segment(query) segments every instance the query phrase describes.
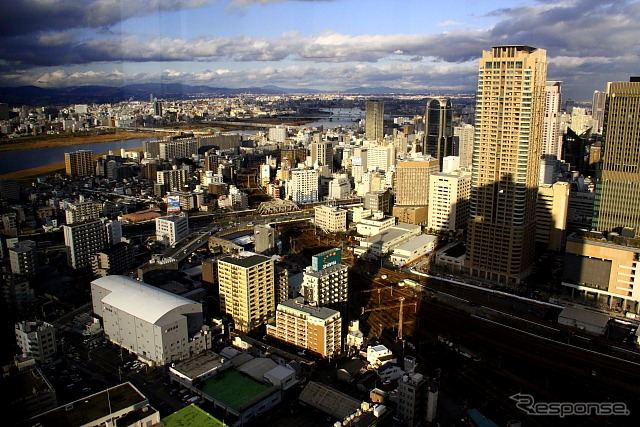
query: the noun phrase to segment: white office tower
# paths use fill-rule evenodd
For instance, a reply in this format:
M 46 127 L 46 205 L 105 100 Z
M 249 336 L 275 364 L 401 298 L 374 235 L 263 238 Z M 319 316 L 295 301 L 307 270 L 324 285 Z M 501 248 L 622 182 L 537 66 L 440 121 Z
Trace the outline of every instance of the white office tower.
M 287 129 L 285 126 L 279 125 L 280 126 L 273 127 L 269 129 L 268 134 L 268 139 L 271 141 L 279 143 L 284 143 L 286 142 L 287 134 Z
M 68 263 L 72 268 L 77 269 L 91 266 L 93 255 L 107 246 L 107 235 L 105 230 L 105 226 L 100 219 L 91 220 L 63 226 L 65 244 L 68 248 Z
M 310 203 L 319 201 L 319 174 L 317 170 L 305 169 L 294 169 L 290 171 L 290 178 L 286 184 L 286 194 L 289 199 L 296 203 Z
M 351 186 L 348 175 L 342 174 L 334 178 L 333 178 L 329 184 L 329 188 L 328 199 L 333 200 L 341 200 L 349 198 L 351 193 Z
M 561 81 L 546 81 L 545 88 L 545 112 L 543 124 L 543 137 L 542 154 L 555 156 L 557 159 L 561 159 L 562 141 L 562 133 L 560 133 L 560 108 L 562 99 L 561 90 Z
M 15 324 L 15 336 L 17 345 L 21 349 L 23 357 L 32 357 L 38 362 L 42 364 L 47 363 L 54 359 L 57 351 L 56 344 L 56 328 L 52 325 L 42 321 L 32 322 L 34 321 L 23 321 Z
M 112 275 L 94 280 L 91 284 L 91 291 L 93 311 L 102 321 L 105 335 L 113 343 L 132 353 L 150 365 L 162 365 L 188 358 L 211 347 L 211 335 L 205 325 L 202 304 L 125 276 Z
M 120 221 L 106 221 L 104 222 L 107 241 L 107 245 L 112 246 L 122 241 L 123 234 L 122 233 L 122 225 Z
M 428 228 L 441 231 L 455 231 L 465 229 L 469 218 L 471 186 L 471 175 L 470 171 L 462 171 L 458 170 L 456 171 L 435 173 L 431 175 L 429 183 Z
M 304 298 L 306 303 L 320 307 L 328 307 L 342 312 L 346 311 L 348 298 L 348 267 L 341 264 L 341 249 L 335 248 L 316 255 L 312 256 L 312 266 L 306 268 L 303 274 L 303 282 L 301 286 L 300 293 Z
M 447 156 L 442 159 L 442 172 L 449 173 L 460 169 L 460 157 L 456 156 Z
M 475 130 L 473 126 L 469 124 L 465 124 L 453 128 L 454 135 L 454 139 L 457 139 L 457 149 L 460 159 L 460 168 L 471 168 L 473 155 L 474 135 Z
M 157 240 L 165 243 L 171 246 L 181 239 L 187 236 L 189 232 L 188 218 L 184 216 L 173 215 L 171 216 L 160 217 L 155 219 L 156 225 L 156 236 Z
M 367 171 L 380 171 L 387 172 L 396 164 L 396 147 L 393 145 L 371 147 L 366 151 L 367 161 Z

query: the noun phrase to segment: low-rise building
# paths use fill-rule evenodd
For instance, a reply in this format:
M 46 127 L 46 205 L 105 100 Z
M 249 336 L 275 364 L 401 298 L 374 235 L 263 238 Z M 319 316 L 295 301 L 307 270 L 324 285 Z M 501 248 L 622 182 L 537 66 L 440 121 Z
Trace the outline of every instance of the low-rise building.
M 315 208 L 315 215 L 314 219 L 316 227 L 328 233 L 345 232 L 347 231 L 347 210 L 334 206 L 323 205 Z
M 383 257 L 387 255 L 397 247 L 402 244 L 408 241 L 412 238 L 421 234 L 421 226 L 412 224 L 401 223 L 375 235 L 369 237 L 361 241 L 358 247 L 354 248 L 354 254 L 358 256 L 377 257 Z
M 438 238 L 435 235 L 421 234 L 406 242 L 396 247 L 390 257 L 391 262 L 395 265 L 402 266 L 409 264 L 426 255 L 432 253 L 436 246 Z
M 42 321 L 32 322 L 34 321 L 23 321 L 15 324 L 15 336 L 17 345 L 21 349 L 23 358 L 32 357 L 38 362 L 42 364 L 50 362 L 55 356 L 57 352 L 55 326 Z

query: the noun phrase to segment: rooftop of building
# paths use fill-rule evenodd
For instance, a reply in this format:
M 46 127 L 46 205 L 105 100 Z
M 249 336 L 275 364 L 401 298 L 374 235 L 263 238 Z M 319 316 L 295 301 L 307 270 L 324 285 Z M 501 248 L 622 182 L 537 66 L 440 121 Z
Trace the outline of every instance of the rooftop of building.
M 131 383 L 127 382 L 64 405 L 33 418 L 32 421 L 37 422 L 42 426 L 61 427 L 87 425 L 95 421 L 107 416 L 111 413 L 116 413 L 127 409 L 128 408 L 140 407 L 149 401 L 142 395 Z
M 398 250 L 408 251 L 412 251 L 418 249 L 424 245 L 437 242 L 439 236 L 427 234 L 421 234 L 396 248 Z
M 422 227 L 419 225 L 407 224 L 403 223 L 399 223 L 399 224 L 379 233 L 369 237 L 365 240 L 370 244 L 383 244 L 395 240 L 408 233 L 415 232 Z
M 271 260 L 271 258 L 265 256 L 259 255 L 252 255 L 247 257 L 242 258 L 238 257 L 225 257 L 220 259 L 219 262 L 227 263 L 239 266 L 244 268 L 248 268 L 253 267 Z
M 279 304 L 279 306 L 281 305 L 289 308 L 294 309 L 320 319 L 327 319 L 335 315 L 338 311 L 325 307 L 317 307 L 308 305 L 304 303 L 304 297 L 298 297 L 296 298 L 287 300 Z
M 604 246 L 620 249 L 624 249 L 640 253 L 640 238 L 635 237 L 635 230 L 630 228 L 623 228 L 620 233 L 616 232 L 611 232 L 605 233 L 598 231 L 579 230 L 570 235 L 567 239 L 570 241 L 587 241 L 594 244 Z
M 255 380 L 248 376 L 241 373 L 234 369 L 229 369 L 203 381 L 200 390 L 226 406 L 236 411 L 241 412 L 252 404 L 278 390 L 276 388 Z
M 310 381 L 301 393 L 299 398 L 301 402 L 312 406 L 333 417 L 341 420 L 356 412 L 361 406 L 361 401 L 328 386 L 317 382 Z
M 110 291 L 108 295 L 104 297 L 102 301 L 123 311 L 132 314 L 141 319 L 150 323 L 155 323 L 165 315 L 178 307 L 196 304 L 196 302 L 149 285 L 126 276 L 113 275 L 96 279 L 91 283 Z
M 191 404 L 166 417 L 161 420 L 165 427 L 225 427 L 228 425 L 214 417 L 194 404 Z
M 196 378 L 206 373 L 219 368 L 228 360 L 216 353 L 211 351 L 205 351 L 194 356 L 184 361 L 176 363 L 171 369 L 175 371 L 179 372 L 188 378 Z

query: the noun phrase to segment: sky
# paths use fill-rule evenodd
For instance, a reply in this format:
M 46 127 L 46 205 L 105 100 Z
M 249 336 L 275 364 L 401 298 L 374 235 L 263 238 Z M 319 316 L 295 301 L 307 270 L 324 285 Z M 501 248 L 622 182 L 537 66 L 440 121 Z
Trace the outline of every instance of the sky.
M 475 92 L 479 57 L 493 46 L 510 44 L 531 46 L 547 50 L 549 80 L 562 80 L 563 98 L 589 102 L 594 90 L 605 90 L 607 81 L 627 81 L 631 75 L 640 75 L 640 0 L 457 0 L 453 1 L 409 0 L 14 0 L 0 2 L 0 86 L 36 85 L 42 87 L 61 87 L 92 84 L 118 86 L 134 83 L 163 82 L 233 88 L 272 85 L 283 87 L 339 91 L 362 86 L 470 93 Z

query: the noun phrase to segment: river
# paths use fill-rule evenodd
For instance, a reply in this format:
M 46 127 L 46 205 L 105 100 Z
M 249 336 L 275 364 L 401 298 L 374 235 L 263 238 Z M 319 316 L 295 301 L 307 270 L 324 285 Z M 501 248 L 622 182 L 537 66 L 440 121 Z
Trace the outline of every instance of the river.
M 0 154 L 0 175 L 57 163 L 64 162 L 64 153 L 80 150 L 91 150 L 94 155 L 105 153 L 112 151 L 117 155 L 122 148 L 128 149 L 142 147 L 143 141 L 154 140 L 154 138 L 137 138 L 128 140 L 85 144 L 72 145 L 61 147 L 52 147 L 19 151 L 5 151 Z

